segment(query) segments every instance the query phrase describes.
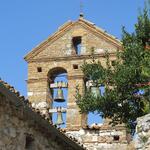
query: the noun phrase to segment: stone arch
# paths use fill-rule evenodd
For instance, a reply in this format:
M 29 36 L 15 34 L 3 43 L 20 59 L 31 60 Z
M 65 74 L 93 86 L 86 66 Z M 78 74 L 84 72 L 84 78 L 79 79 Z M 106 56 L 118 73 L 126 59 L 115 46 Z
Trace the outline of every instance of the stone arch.
M 56 75 L 63 73 L 68 73 L 66 69 L 62 67 L 55 67 L 49 70 L 47 76 L 49 77 L 47 78 L 53 80 L 54 79 Z
M 61 103 L 57 102 L 54 101 L 54 99 L 56 95 L 56 93 L 58 89 L 56 88 L 49 87 L 51 86 L 49 85 L 57 82 L 58 81 L 62 81 L 60 80 L 67 82 L 68 78 L 67 80 L 68 73 L 66 69 L 62 67 L 55 67 L 49 70 L 47 75 L 48 79 L 48 96 L 50 100 L 50 108 L 52 109 L 58 107 L 66 107 L 67 105 L 67 98 L 66 98 L 68 94 L 68 90 L 67 89 L 69 88 L 62 88 L 63 92 L 65 95 L 65 102 Z M 56 121 L 56 113 L 51 113 L 50 115 L 51 117 L 51 119 L 55 125 Z M 66 114 L 63 114 L 63 118 L 66 118 Z M 66 122 L 65 120 L 64 123 Z
M 54 83 L 55 78 L 59 75 L 62 74 L 68 74 L 67 70 L 65 68 L 61 67 L 53 67 L 55 68 L 51 68 L 48 72 L 47 76 L 48 80 L 48 91 L 49 95 L 48 95 L 50 103 L 52 104 L 52 100 L 53 98 L 51 94 L 49 93 L 53 93 L 52 92 L 50 88 L 50 84 L 53 83 Z

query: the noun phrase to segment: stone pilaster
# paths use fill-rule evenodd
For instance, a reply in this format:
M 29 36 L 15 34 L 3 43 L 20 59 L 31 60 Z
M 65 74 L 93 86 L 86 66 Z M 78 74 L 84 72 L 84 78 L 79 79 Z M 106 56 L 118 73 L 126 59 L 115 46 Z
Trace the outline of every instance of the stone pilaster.
M 40 79 L 35 79 L 37 80 L 31 79 L 27 81 L 28 83 L 28 96 L 29 102 L 31 102 L 33 107 L 40 110 L 41 113 L 47 115 L 45 116 L 49 117 L 48 108 L 49 110 L 50 104 L 49 98 L 48 96 L 49 94 L 47 78 L 44 78 Z

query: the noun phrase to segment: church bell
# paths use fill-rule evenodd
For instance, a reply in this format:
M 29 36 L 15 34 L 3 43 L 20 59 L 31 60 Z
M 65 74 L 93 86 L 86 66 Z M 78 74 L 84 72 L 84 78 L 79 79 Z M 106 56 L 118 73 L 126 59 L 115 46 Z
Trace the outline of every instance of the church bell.
M 62 112 L 57 112 L 57 118 L 56 125 L 59 125 L 64 124 L 63 119 Z
M 64 102 L 65 101 L 63 93 L 63 90 L 60 88 L 58 88 L 56 96 L 54 100 L 54 101 L 59 102 Z
M 96 87 L 92 86 L 91 89 L 91 93 L 96 97 L 101 96 L 99 87 Z

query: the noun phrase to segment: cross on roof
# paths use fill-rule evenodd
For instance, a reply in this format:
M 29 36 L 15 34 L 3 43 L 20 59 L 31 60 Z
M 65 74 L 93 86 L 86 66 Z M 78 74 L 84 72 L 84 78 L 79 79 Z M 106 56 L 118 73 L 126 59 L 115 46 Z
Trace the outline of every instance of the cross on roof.
M 83 0 L 80 0 L 80 16 L 82 19 L 84 15 L 83 14 Z

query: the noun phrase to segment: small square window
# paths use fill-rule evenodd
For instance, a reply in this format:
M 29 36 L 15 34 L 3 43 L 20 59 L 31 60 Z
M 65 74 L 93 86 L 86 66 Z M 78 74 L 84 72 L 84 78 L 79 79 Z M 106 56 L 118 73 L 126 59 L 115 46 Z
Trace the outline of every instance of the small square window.
M 73 64 L 73 69 L 78 69 L 78 65 L 77 64 Z
M 115 140 L 113 141 L 119 141 L 120 138 L 119 135 L 114 135 L 113 139 Z
M 114 66 L 116 65 L 116 61 L 114 59 L 112 62 L 111 60 L 111 65 Z
M 37 72 L 42 72 L 42 67 L 37 67 Z

